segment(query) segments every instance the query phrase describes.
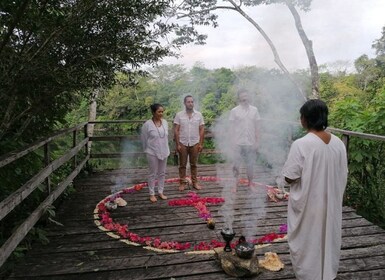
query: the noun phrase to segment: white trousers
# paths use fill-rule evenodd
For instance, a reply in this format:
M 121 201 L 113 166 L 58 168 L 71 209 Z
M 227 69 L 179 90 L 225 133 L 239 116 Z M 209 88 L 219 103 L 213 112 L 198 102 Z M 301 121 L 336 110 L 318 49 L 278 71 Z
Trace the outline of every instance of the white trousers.
M 150 195 L 155 195 L 155 185 L 157 181 L 158 189 L 158 193 L 162 195 L 164 188 L 165 177 L 167 162 L 167 158 L 163 160 L 160 160 L 155 156 L 148 154 L 147 153 L 147 158 L 149 167 L 148 184 L 149 191 Z

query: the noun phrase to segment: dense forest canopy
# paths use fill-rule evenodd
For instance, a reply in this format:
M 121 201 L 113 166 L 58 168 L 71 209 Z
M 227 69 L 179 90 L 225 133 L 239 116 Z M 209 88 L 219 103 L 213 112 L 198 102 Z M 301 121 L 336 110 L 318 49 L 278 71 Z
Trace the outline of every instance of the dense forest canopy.
M 7 138 L 13 140 L 32 139 L 49 131 L 58 123 L 62 122 L 63 117 L 70 108 L 77 104 L 77 93 L 87 94 L 87 90 L 111 85 L 115 79 L 115 74 L 118 70 L 129 74 L 145 64 L 150 65 L 155 63 L 161 58 L 171 53 L 169 45 L 162 39 L 173 27 L 159 21 L 165 14 L 170 1 L 127 1 L 117 0 L 95 1 L 81 0 L 77 1 L 59 0 L 42 1 L 24 0 L 0 1 L 0 78 L 1 82 L 0 99 L 2 106 L 0 113 L 0 142 Z

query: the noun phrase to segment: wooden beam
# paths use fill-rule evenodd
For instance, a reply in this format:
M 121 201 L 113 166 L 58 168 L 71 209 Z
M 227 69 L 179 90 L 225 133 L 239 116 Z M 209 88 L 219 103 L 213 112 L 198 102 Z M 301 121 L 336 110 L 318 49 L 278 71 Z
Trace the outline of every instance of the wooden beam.
M 91 159 L 98 158 L 118 158 L 127 157 L 129 158 L 143 156 L 146 154 L 143 152 L 127 152 L 123 153 L 123 152 L 121 153 L 99 153 L 91 154 L 90 157 Z
M 138 135 L 115 135 L 111 136 L 93 136 L 89 137 L 90 139 L 90 141 L 115 141 L 132 140 L 140 140 L 140 136 Z
M 0 249 L 0 267 L 1 267 L 20 242 L 21 242 L 31 229 L 37 222 L 45 212 L 48 206 L 52 205 L 53 202 L 61 195 L 68 185 L 72 183 L 73 180 L 79 173 L 90 157 L 86 157 L 73 171 L 65 180 L 60 183 L 57 187 L 32 213 L 16 230 L 12 235 L 3 245 Z
M 358 132 L 349 131 L 340 129 L 332 128 L 328 128 L 329 131 L 342 134 L 345 135 L 358 137 L 366 139 L 374 140 L 385 141 L 385 136 L 364 133 Z
M 51 155 L 49 143 L 46 143 L 44 146 L 44 159 L 46 168 L 48 165 L 49 167 L 49 165 L 51 161 Z M 51 181 L 49 176 L 47 176 L 46 181 L 46 185 L 48 193 L 49 195 L 51 192 Z
M 76 147 L 77 143 L 77 130 L 73 131 L 73 137 L 72 142 L 73 142 L 72 146 L 73 148 Z M 75 155 L 73 159 L 73 168 L 76 168 L 77 164 L 77 155 Z
M 80 151 L 88 142 L 88 137 L 82 141 L 74 148 L 61 157 L 52 162 L 38 173 L 25 184 L 5 199 L 0 202 L 0 220 L 1 220 L 27 197 L 35 190 L 38 185 L 42 182 L 52 173 L 63 164 L 65 163 Z
M 16 151 L 8 153 L 0 157 L 0 167 L 4 166 L 14 161 L 35 150 L 56 139 L 57 138 L 75 130 L 78 130 L 83 127 L 86 123 L 83 123 L 68 129 L 62 130 L 43 140 L 40 140 L 33 143 L 26 147 Z

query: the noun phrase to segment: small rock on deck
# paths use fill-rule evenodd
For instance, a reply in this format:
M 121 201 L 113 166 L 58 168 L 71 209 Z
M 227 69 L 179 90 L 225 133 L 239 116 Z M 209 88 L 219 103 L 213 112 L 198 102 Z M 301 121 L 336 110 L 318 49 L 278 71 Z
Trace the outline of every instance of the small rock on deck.
M 17 266 L 9 279 L 72 279 L 92 280 L 106 279 L 234 279 L 224 273 L 214 256 L 206 254 L 159 253 L 123 243 L 109 236 L 95 225 L 93 212 L 97 203 L 110 194 L 111 187 L 119 180 L 126 187 L 146 180 L 146 169 L 124 169 L 97 172 L 75 182 L 76 192 L 63 202 L 54 218 L 64 226 L 51 224 L 47 229 L 50 241 L 47 245 L 34 247 L 27 255 L 24 261 Z M 127 223 L 130 230 L 143 236 L 158 236 L 163 240 L 196 243 L 201 241 L 222 240 L 219 233 L 224 225 L 219 212 L 221 205 L 208 206 L 216 222 L 215 230 L 208 229 L 205 221 L 198 217 L 197 211 L 192 207 L 169 207 L 166 201 L 150 202 L 147 187 L 143 190 L 122 196 L 129 204 L 117 210 L 115 218 L 121 223 Z M 351 208 L 344 207 L 342 228 L 342 251 L 338 279 L 385 279 L 385 231 L 356 214 Z M 286 223 L 287 201 L 275 202 L 265 201 L 265 217 L 254 221 L 257 226 L 257 238 L 272 232 L 278 232 L 280 225 Z M 281 241 L 256 251 L 261 259 L 266 251 L 276 252 L 285 265 L 283 270 L 276 272 L 265 271 L 254 279 L 295 279 L 290 262 L 288 245 L 286 241 Z M 257 206 L 247 203 L 247 186 L 239 186 L 237 193 L 233 226 L 238 238 L 244 227 L 245 218 L 253 217 Z M 197 192 L 200 196 L 221 197 L 221 189 L 219 183 L 201 182 L 203 189 Z M 274 184 L 273 176 L 268 168 L 257 167 L 255 180 L 263 184 Z M 217 176 L 217 169 L 229 173 L 224 166 L 200 165 L 198 171 L 200 176 Z M 169 199 L 176 199 L 185 197 L 187 193 L 178 191 L 178 183 L 166 184 L 165 193 Z M 167 178 L 177 178 L 177 168 L 169 165 Z

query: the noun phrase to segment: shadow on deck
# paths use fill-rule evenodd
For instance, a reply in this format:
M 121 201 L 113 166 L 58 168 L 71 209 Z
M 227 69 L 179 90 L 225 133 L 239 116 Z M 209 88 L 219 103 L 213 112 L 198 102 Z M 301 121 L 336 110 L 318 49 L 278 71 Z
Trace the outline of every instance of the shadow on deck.
M 146 177 L 146 169 L 126 169 L 97 172 L 84 179 L 77 180 L 75 184 L 77 192 L 64 202 L 58 211 L 56 219 L 65 226 L 51 225 L 48 229 L 50 243 L 33 249 L 15 270 L 10 279 L 121 279 L 231 279 L 222 270 L 214 256 L 209 254 L 161 253 L 126 244 L 109 236 L 95 225 L 93 212 L 97 203 L 108 195 L 116 180 L 124 179 L 124 186 L 144 181 Z M 216 221 L 216 230 L 209 230 L 205 222 L 199 218 L 196 210 L 192 207 L 170 207 L 165 200 L 153 204 L 149 202 L 147 188 L 143 190 L 122 196 L 129 204 L 114 211 L 114 218 L 121 223 L 128 224 L 129 230 L 143 236 L 158 236 L 163 240 L 196 243 L 202 241 L 221 240 L 219 232 L 223 225 L 222 217 L 219 213 L 220 205 L 208 206 Z M 352 209 L 345 207 L 343 215 L 342 248 L 340 266 L 338 279 L 385 279 L 385 231 L 357 215 Z M 254 222 L 258 227 L 257 238 L 272 232 L 278 232 L 280 225 L 286 223 L 287 202 L 269 202 L 265 201 L 265 217 Z M 266 251 L 276 252 L 285 264 L 285 268 L 278 272 L 264 271 L 257 279 L 295 279 L 290 262 L 287 241 L 280 241 L 257 251 L 261 258 Z M 257 208 L 247 203 L 247 187 L 242 186 L 238 188 L 233 226 L 238 238 L 244 227 L 245 217 L 252 217 Z M 200 196 L 221 197 L 220 184 L 211 182 L 201 182 L 204 188 L 198 192 Z M 265 184 L 272 184 L 274 180 L 268 169 L 258 167 L 256 171 L 256 181 Z M 178 183 L 166 184 L 165 194 L 171 199 L 186 197 L 187 191 L 182 193 L 177 190 Z M 199 174 L 203 176 L 218 176 L 215 165 L 199 166 Z M 167 178 L 177 178 L 177 168 L 169 166 Z

